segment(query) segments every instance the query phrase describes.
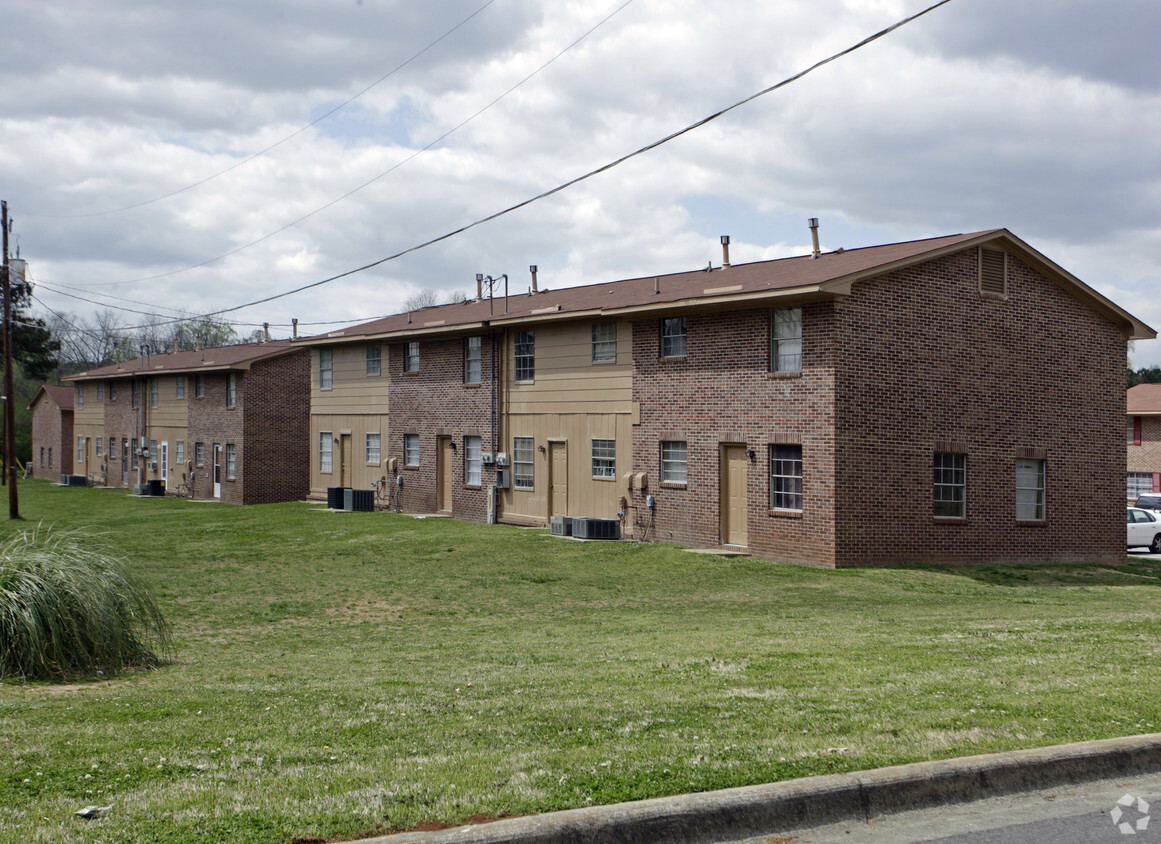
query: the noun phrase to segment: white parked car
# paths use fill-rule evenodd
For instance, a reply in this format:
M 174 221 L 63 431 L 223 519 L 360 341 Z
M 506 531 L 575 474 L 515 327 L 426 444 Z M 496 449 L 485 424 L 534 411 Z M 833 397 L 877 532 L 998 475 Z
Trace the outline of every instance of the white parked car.
M 1127 507 L 1127 533 L 1128 547 L 1149 547 L 1151 552 L 1161 554 L 1161 520 L 1156 513 L 1148 510 L 1132 507 Z

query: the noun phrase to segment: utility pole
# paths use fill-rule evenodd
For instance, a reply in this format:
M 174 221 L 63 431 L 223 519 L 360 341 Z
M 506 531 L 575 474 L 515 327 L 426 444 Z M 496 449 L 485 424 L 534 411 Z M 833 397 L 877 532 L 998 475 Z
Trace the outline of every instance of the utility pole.
M 9 226 L 7 202 L 3 200 L 0 204 L 0 215 L 3 232 L 2 242 L 3 256 L 2 279 L 3 288 L 4 380 L 4 461 L 5 473 L 8 481 L 10 520 L 20 519 L 17 490 L 17 477 L 15 463 L 15 446 L 13 356 L 13 338 L 11 314 L 11 295 L 9 249 Z

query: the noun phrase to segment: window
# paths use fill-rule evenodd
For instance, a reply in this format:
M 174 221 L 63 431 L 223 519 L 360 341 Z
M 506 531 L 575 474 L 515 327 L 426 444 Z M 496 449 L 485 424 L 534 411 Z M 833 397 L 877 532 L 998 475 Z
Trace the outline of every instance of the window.
M 377 344 L 366 346 L 366 375 L 371 376 L 377 376 L 381 374 L 381 346 Z
M 333 351 L 329 349 L 320 349 L 319 354 L 319 390 L 328 390 L 332 389 L 333 377 Z
M 1038 459 L 1017 459 L 1015 468 L 1016 490 L 1016 519 L 1023 521 L 1043 521 L 1045 517 L 1045 461 Z
M 96 383 L 96 401 L 103 401 L 103 383 Z
M 803 507 L 802 445 L 776 444 L 770 446 L 770 505 L 772 509 L 779 509 L 801 511 Z
M 203 442 L 195 442 L 195 464 L 198 466 L 204 466 L 205 462 L 205 446 Z
M 184 466 L 185 460 L 185 454 L 184 441 L 178 441 L 175 445 L 175 460 L 179 466 Z
M 140 401 L 140 385 L 138 381 L 134 380 L 131 386 L 131 406 L 135 408 L 139 407 Z
M 204 375 L 197 375 L 195 378 L 195 398 L 204 398 L 205 394 L 205 379 Z
M 1146 472 L 1128 472 L 1127 497 L 1135 500 L 1139 495 L 1153 493 L 1153 474 Z
M 377 465 L 381 462 L 381 437 L 380 433 L 368 433 L 366 436 L 366 463 Z
M 616 323 L 601 323 L 592 326 L 592 362 L 616 362 Z
M 420 360 L 419 341 L 410 341 L 405 344 L 404 372 L 414 373 L 419 371 Z
M 515 360 L 515 381 L 520 382 L 530 382 L 534 380 L 534 332 L 530 330 L 516 331 L 515 336 L 514 354 Z
M 1131 445 L 1140 446 L 1142 442 L 1142 426 L 1141 417 L 1137 416 L 1129 417 L 1127 429 L 1127 443 Z
M 532 437 L 515 437 L 513 443 L 513 470 L 514 488 L 519 489 L 534 489 L 534 442 Z
M 227 376 L 226 391 L 226 403 L 227 407 L 236 407 L 237 393 L 237 377 L 236 373 L 229 373 Z
M 117 398 L 117 385 L 115 382 L 109 384 L 109 400 L 114 402 Z
M 150 378 L 148 381 L 149 396 L 150 408 L 158 408 L 158 378 Z
M 480 436 L 465 436 L 464 441 L 464 476 L 466 485 L 478 486 L 482 484 L 482 441 Z
M 684 357 L 687 353 L 687 326 L 685 317 L 663 318 L 661 326 L 661 357 Z
M 965 500 L 966 484 L 966 456 L 961 454 L 935 453 L 933 463 L 934 493 L 934 517 L 939 518 L 964 518 L 966 514 Z
M 84 385 L 77 385 L 75 389 L 75 403 L 78 410 L 84 410 Z
M 148 459 L 150 465 L 150 469 L 157 469 L 158 457 L 157 441 L 151 439 L 148 443 L 149 458 Z
M 48 467 L 52 469 L 53 463 L 53 450 L 50 446 L 48 449 Z
M 178 399 L 185 399 L 186 384 L 186 380 L 185 376 L 178 376 L 175 381 L 175 397 Z
M 103 437 L 96 437 L 95 446 L 95 453 L 97 457 L 101 457 L 103 454 Z
M 687 443 L 683 441 L 661 441 L 661 481 L 665 482 L 687 484 Z
M 464 382 L 470 384 L 481 384 L 482 364 L 482 338 L 478 336 L 465 338 L 464 353 Z
M 80 463 L 84 461 L 84 436 L 78 436 L 76 446 L 76 462 Z
M 227 478 L 232 479 L 236 478 L 236 445 L 231 443 L 226 443 L 226 472 Z
M 592 478 L 615 479 L 615 440 L 599 439 L 592 439 Z
M 45 467 L 45 448 L 40 446 L 39 453 L 39 464 L 42 468 Z
M 404 461 L 406 466 L 420 466 L 420 443 L 418 434 L 405 434 L 404 439 Z
M 320 473 L 330 473 L 333 471 L 332 454 L 333 441 L 332 432 L 324 431 L 319 433 L 319 465 Z
M 771 325 L 771 370 L 777 372 L 800 372 L 802 367 L 802 311 L 801 307 L 775 309 L 772 314 Z

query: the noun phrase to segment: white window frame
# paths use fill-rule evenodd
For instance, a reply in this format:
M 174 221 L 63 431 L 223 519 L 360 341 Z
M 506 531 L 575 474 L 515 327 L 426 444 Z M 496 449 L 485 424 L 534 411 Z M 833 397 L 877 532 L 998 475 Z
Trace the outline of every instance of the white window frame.
M 1127 476 L 1127 497 L 1134 500 L 1141 494 L 1153 493 L 1153 474 L 1148 472 L 1129 472 Z
M 688 445 L 686 441 L 660 441 L 660 450 L 661 482 L 670 483 L 686 484 L 688 480 Z
M 596 479 L 607 480 L 616 478 L 616 439 L 591 439 L 591 457 L 592 477 Z
M 367 376 L 377 376 L 381 375 L 382 346 L 378 344 L 370 344 L 366 347 L 365 356 L 365 371 Z
M 370 432 L 365 434 L 365 448 L 366 464 L 379 466 L 381 460 L 381 434 L 377 432 Z
M 175 398 L 180 400 L 185 398 L 186 384 L 186 380 L 185 376 L 178 376 L 175 380 Z
M 150 408 L 157 408 L 159 405 L 159 386 L 157 377 L 148 378 L 149 404 Z
M 596 363 L 616 363 L 617 324 L 613 322 L 607 323 L 597 323 L 592 325 L 591 335 L 592 339 L 591 362 Z
M 76 463 L 84 463 L 84 436 L 77 436 L 76 453 Z
M 1045 480 L 1046 476 L 1046 460 L 1040 459 L 1018 458 L 1015 464 L 1016 519 L 1020 521 L 1034 521 L 1041 522 L 1045 520 L 1046 502 Z
M 95 438 L 95 454 L 97 458 L 103 456 L 103 438 L 99 436 Z
M 205 394 L 205 376 L 200 374 L 195 376 L 195 398 L 204 398 Z
M 935 452 L 933 459 L 933 514 L 936 519 L 966 519 L 966 455 L 946 452 Z
M 75 392 L 75 402 L 77 410 L 84 410 L 84 384 L 77 384 Z
M 236 479 L 236 445 L 233 443 L 226 443 L 226 475 L 227 479 Z
M 200 441 L 195 443 L 195 465 L 201 467 L 205 465 L 205 443 Z
M 237 377 L 236 373 L 228 373 L 227 377 L 226 392 L 226 407 L 233 408 L 237 406 Z
M 420 345 L 419 341 L 407 341 L 404 346 L 404 367 L 403 371 L 407 373 L 414 373 L 419 372 L 420 366 Z
M 512 469 L 513 470 L 513 489 L 533 490 L 535 486 L 535 446 L 533 437 L 514 437 L 513 442 Z
M 419 435 L 414 433 L 404 434 L 404 465 L 410 467 L 416 467 L 420 466 L 421 455 Z
M 333 350 L 329 349 L 319 349 L 319 390 L 329 390 L 333 389 Z
M 791 307 L 772 310 L 770 325 L 770 358 L 771 372 L 800 372 L 802 368 L 802 307 Z
M 464 353 L 464 384 L 480 384 L 482 380 L 482 337 L 477 335 L 465 338 Z
M 319 434 L 319 470 L 321 474 L 333 474 L 333 433 L 330 431 L 321 431 Z
M 803 511 L 803 497 L 804 491 L 802 446 L 798 444 L 783 444 L 770 444 L 769 451 L 770 493 L 770 509 L 798 512 Z
M 482 440 L 480 436 L 469 435 L 464 437 L 464 484 L 468 486 L 482 486 Z
M 178 465 L 184 467 L 185 461 L 185 441 L 177 441 L 175 444 L 175 460 Z

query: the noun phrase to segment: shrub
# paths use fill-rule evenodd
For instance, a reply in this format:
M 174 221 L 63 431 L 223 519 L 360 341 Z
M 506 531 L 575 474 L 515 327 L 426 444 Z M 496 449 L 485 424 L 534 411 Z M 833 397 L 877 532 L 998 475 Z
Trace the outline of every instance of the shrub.
M 158 665 L 169 650 L 169 629 L 149 589 L 118 560 L 95 549 L 83 534 L 39 529 L 12 534 L 0 547 L 0 677 L 22 677 L 28 679 L 58 679 L 101 671 L 112 673 L 130 666 L 151 667 Z

